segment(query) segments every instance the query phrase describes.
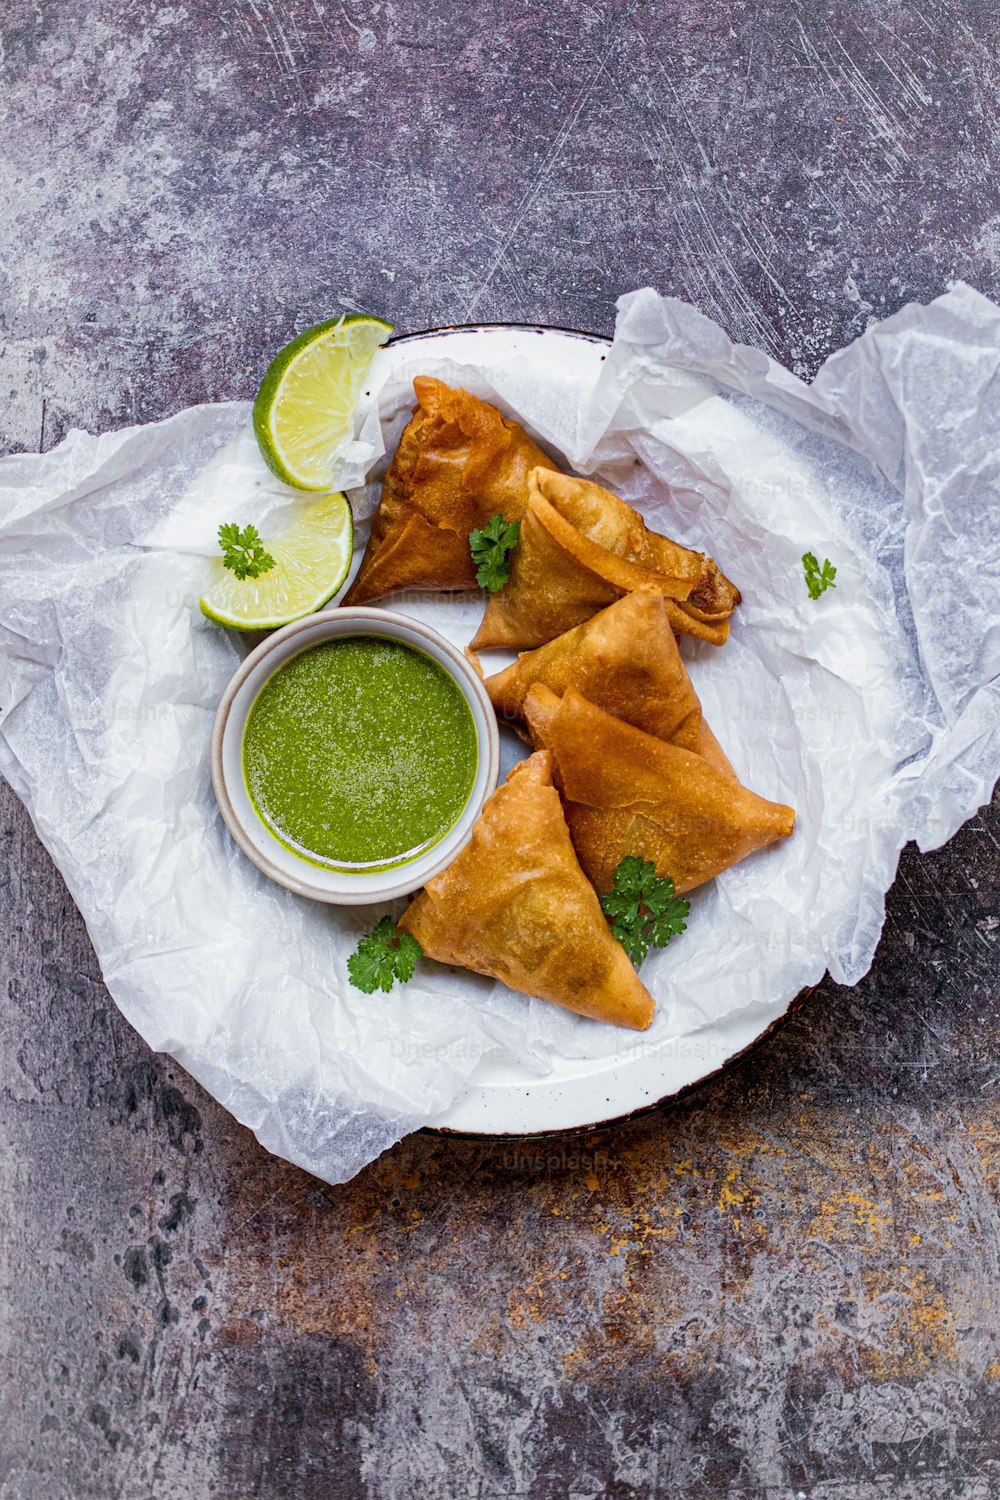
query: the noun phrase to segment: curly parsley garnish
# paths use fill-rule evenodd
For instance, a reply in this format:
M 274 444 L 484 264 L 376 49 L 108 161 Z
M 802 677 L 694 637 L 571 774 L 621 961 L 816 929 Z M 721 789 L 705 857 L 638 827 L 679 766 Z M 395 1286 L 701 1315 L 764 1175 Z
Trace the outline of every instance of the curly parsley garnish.
M 676 897 L 673 879 L 656 876 L 655 865 L 636 856 L 625 856 L 614 871 L 613 890 L 601 897 L 602 908 L 611 921 L 611 933 L 623 946 L 637 968 L 651 946 L 664 948 L 673 936 L 685 931 L 690 902 Z
M 837 570 L 828 559 L 824 561 L 821 569 L 815 554 L 808 552 L 802 556 L 802 560 L 807 588 L 810 598 L 816 600 L 828 588 L 835 587 L 835 579 Z
M 507 522 L 501 513 L 495 513 L 483 529 L 474 529 L 470 534 L 469 539 L 472 558 L 477 565 L 476 579 L 478 584 L 492 593 L 497 592 L 508 581 L 510 569 L 510 554 L 519 542 L 520 521 Z
M 224 566 L 233 571 L 239 580 L 254 579 L 276 566 L 275 559 L 267 551 L 255 525 L 248 525 L 241 531 L 237 523 L 226 523 L 219 526 L 218 539 L 223 555 Z
M 348 958 L 347 967 L 352 984 L 369 995 L 379 989 L 385 992 L 391 991 L 396 980 L 406 982 L 412 977 L 417 962 L 423 955 L 422 947 L 411 934 L 400 934 L 392 917 L 384 916 L 370 934 L 361 938 L 355 952 Z

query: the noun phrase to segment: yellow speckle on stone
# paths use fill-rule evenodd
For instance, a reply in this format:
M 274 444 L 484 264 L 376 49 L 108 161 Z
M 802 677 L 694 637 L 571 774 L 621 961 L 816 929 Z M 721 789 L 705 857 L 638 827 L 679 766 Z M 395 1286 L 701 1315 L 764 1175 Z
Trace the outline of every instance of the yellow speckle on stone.
M 876 1233 L 891 1227 L 891 1217 L 874 1201 L 858 1193 L 850 1192 L 846 1196 L 847 1202 L 851 1204 L 855 1211 L 854 1216 L 858 1228 L 865 1228 Z
M 866 1278 L 866 1317 L 872 1330 L 871 1340 L 859 1348 L 862 1366 L 868 1375 L 881 1379 L 911 1379 L 947 1365 L 955 1365 L 958 1349 L 953 1315 L 941 1290 L 919 1271 L 911 1274 L 909 1266 L 902 1265 L 894 1275 L 884 1269 Z
M 759 1203 L 759 1194 L 749 1192 L 745 1189 L 731 1185 L 737 1181 L 738 1169 L 730 1169 L 721 1185 L 718 1202 L 719 1211 L 724 1217 L 728 1216 L 737 1232 L 742 1233 L 742 1220 L 739 1214 L 731 1211 L 751 1208 Z

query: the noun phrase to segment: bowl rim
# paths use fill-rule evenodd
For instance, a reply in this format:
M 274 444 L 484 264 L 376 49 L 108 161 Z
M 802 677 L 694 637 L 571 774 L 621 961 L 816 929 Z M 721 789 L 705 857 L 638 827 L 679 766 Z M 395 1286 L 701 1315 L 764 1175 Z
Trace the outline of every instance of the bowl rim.
M 364 606 L 334 607 L 311 614 L 277 629 L 250 651 L 230 678 L 217 707 L 210 737 L 210 770 L 213 789 L 224 823 L 239 848 L 263 874 L 296 894 L 331 905 L 370 905 L 409 895 L 452 863 L 471 838 L 473 826 L 499 780 L 500 738 L 495 711 L 478 672 L 469 660 L 437 630 L 400 612 Z M 403 873 L 417 862 L 387 870 L 385 884 L 369 884 L 355 892 L 337 891 L 312 883 L 306 874 L 296 875 L 278 864 L 251 838 L 238 814 L 230 793 L 223 748 L 236 696 L 257 667 L 286 643 L 318 626 L 329 626 L 328 640 L 344 633 L 365 634 L 364 626 L 377 622 L 391 629 L 378 631 L 418 647 L 414 635 L 445 656 L 448 669 L 465 696 L 476 698 L 483 712 L 484 736 L 474 716 L 479 756 L 486 761 L 486 773 L 483 790 L 469 827 L 457 841 L 452 838 L 457 824 L 445 833 L 439 843 L 440 856 L 415 879 Z M 460 816 L 465 814 L 472 799 L 472 793 Z

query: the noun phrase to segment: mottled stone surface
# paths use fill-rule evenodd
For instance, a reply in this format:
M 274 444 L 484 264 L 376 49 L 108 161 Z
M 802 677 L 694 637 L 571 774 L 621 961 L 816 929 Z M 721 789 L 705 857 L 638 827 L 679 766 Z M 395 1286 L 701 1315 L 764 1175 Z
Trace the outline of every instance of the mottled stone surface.
M 149 1054 L 109 1002 L 80 918 L 13 796 L 0 794 L 0 1129 L 0 1500 L 377 1500 L 681 1496 L 699 1500 L 990 1500 L 1000 1493 L 1000 1021 L 996 807 L 932 857 L 905 854 L 874 971 L 854 992 L 826 988 L 762 1049 L 687 1100 L 591 1137 L 514 1145 L 413 1136 L 343 1189 L 329 1189 L 269 1156 L 169 1060 Z M 206 400 L 252 394 L 270 350 L 336 307 L 375 307 L 406 329 L 473 318 L 541 320 L 609 331 L 616 295 L 646 281 L 693 300 L 728 328 L 806 373 L 875 318 L 958 277 L 1000 294 L 1000 200 L 995 179 L 1000 40 L 994 4 L 981 0 L 616 4 L 234 0 L 233 4 L 11 0 L 1 6 L 0 435 L 5 450 L 48 448 L 70 424 L 102 429 Z

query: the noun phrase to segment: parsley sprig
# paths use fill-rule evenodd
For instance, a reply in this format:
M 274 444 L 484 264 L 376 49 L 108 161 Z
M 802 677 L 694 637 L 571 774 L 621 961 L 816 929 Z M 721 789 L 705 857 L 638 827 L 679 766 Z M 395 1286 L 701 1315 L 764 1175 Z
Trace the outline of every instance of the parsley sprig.
M 411 934 L 400 934 L 392 917 L 384 916 L 371 933 L 361 938 L 354 953 L 348 958 L 347 967 L 352 984 L 369 995 L 379 989 L 388 993 L 397 979 L 404 983 L 412 977 L 417 962 L 423 955 L 422 947 Z
M 249 524 L 241 531 L 237 523 L 226 523 L 219 526 L 218 539 L 223 555 L 224 566 L 233 571 L 239 580 L 254 579 L 276 566 L 275 560 L 267 550 L 255 526 Z
M 637 968 L 651 946 L 665 947 L 673 936 L 685 931 L 690 902 L 676 896 L 672 878 L 656 876 L 655 865 L 636 856 L 625 856 L 614 871 L 612 890 L 601 897 L 602 908 L 611 921 L 611 933 L 623 946 Z
M 835 587 L 835 579 L 837 570 L 827 558 L 821 568 L 815 555 L 808 551 L 802 557 L 802 561 L 809 598 L 816 600 L 828 588 Z
M 476 579 L 479 586 L 494 594 L 508 581 L 510 569 L 510 554 L 519 542 L 520 521 L 506 522 L 502 513 L 495 513 L 484 528 L 472 530 L 469 537 L 472 559 L 477 565 Z

